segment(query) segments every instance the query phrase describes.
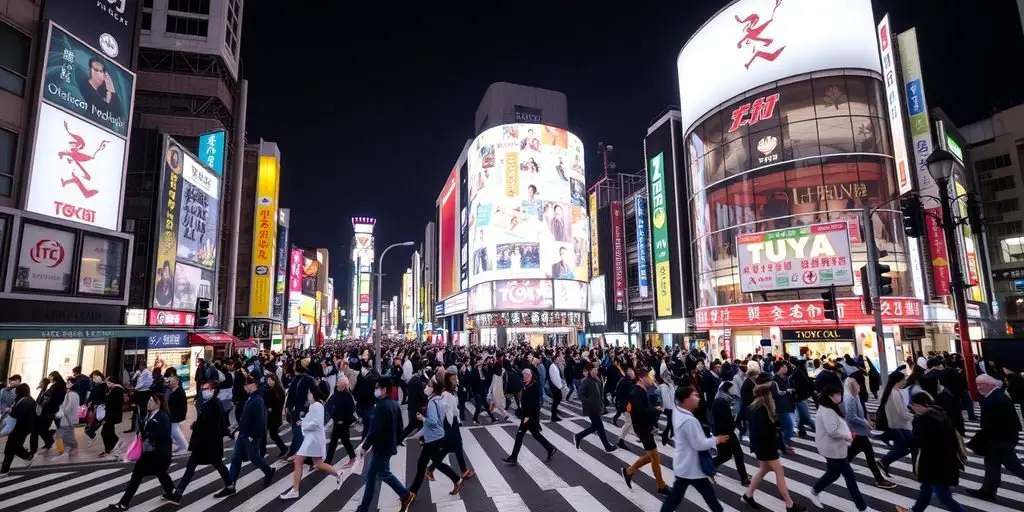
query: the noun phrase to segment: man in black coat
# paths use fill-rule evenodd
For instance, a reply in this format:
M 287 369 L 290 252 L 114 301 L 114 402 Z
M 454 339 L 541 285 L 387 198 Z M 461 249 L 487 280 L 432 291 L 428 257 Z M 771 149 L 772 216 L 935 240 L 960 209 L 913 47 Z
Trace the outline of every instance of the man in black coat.
M 636 371 L 638 379 L 630 394 L 630 412 L 634 430 L 642 445 L 644 452 L 630 467 L 624 467 L 620 469 L 627 486 L 631 489 L 633 476 L 645 465 L 650 464 L 656 481 L 658 494 L 666 495 L 669 490 L 662 477 L 660 461 L 660 457 L 654 435 L 657 429 L 657 421 L 663 410 L 663 406 L 654 406 L 650 397 L 651 392 L 656 389 L 653 383 L 650 370 L 640 366 Z
M 604 447 L 606 452 L 614 451 L 617 447 L 608 441 L 601 417 L 604 411 L 603 399 L 604 395 L 603 385 L 598 378 L 598 367 L 589 361 L 584 368 L 585 377 L 580 385 L 578 393 L 581 403 L 583 412 L 591 421 L 591 426 L 574 435 L 575 448 L 580 449 L 581 440 L 589 434 L 596 432 Z
M 171 439 L 175 446 L 175 450 L 182 453 L 188 449 L 188 443 L 181 431 L 180 424 L 185 421 L 187 414 L 187 402 L 184 390 L 181 386 L 179 377 L 174 376 L 167 379 L 169 390 L 167 403 L 171 425 Z
M 1022 426 L 1014 404 L 1003 388 L 1002 382 L 988 375 L 979 375 L 976 380 L 979 393 L 982 397 L 981 404 L 980 430 L 975 436 L 982 436 L 986 443 L 984 457 L 985 472 L 981 488 L 977 490 L 970 489 L 966 491 L 974 497 L 994 502 L 1001 482 L 1001 469 L 1004 467 L 1019 478 L 1024 479 L 1024 468 L 1017 457 L 1015 448 L 1018 443 Z
M 521 420 L 517 433 L 512 453 L 502 461 L 512 465 L 517 465 L 517 459 L 526 433 L 529 432 L 547 451 L 546 461 L 550 461 L 557 450 L 541 433 L 540 421 L 541 403 L 542 398 L 540 386 L 532 371 L 523 369 L 524 387 L 522 395 Z
M 265 442 L 267 418 L 267 409 L 262 397 L 258 392 L 259 381 L 254 376 L 248 376 L 245 381 L 244 390 L 248 397 L 245 403 L 235 433 L 235 442 L 229 472 L 229 478 L 230 484 L 213 496 L 217 498 L 222 498 L 235 493 L 235 486 L 241 467 L 243 457 L 247 457 L 250 462 L 264 472 L 265 477 L 263 483 L 264 488 L 268 487 L 272 482 L 275 471 L 265 459 L 260 455 L 258 445 Z
M 34 430 L 36 402 L 31 396 L 31 389 L 28 384 L 20 383 L 15 388 L 15 402 L 8 414 L 17 421 L 12 431 L 6 438 L 3 461 L 0 467 L 0 479 L 7 476 L 15 455 L 30 463 L 34 455 L 24 448 L 25 441 Z
M 418 373 L 413 376 L 405 386 L 408 409 L 408 422 L 405 428 L 401 433 L 400 440 L 403 440 L 423 426 L 423 422 L 417 418 L 417 414 L 426 414 L 426 408 L 427 397 L 425 392 L 426 388 L 426 384 L 430 379 L 430 366 L 424 366 Z M 401 377 L 394 379 L 401 382 Z
M 180 500 L 192 478 L 198 465 L 212 465 L 220 475 L 226 488 L 231 487 L 231 481 L 227 467 L 223 463 L 224 448 L 221 439 L 221 428 L 224 412 L 215 398 L 216 394 L 216 380 L 205 380 L 198 396 L 204 399 L 198 407 L 198 414 L 196 419 L 190 426 L 192 432 L 188 447 L 191 453 L 186 465 L 186 469 L 179 482 L 174 493 L 166 499 L 176 505 L 180 504 Z
M 401 511 L 406 512 L 415 497 L 390 470 L 390 460 L 397 452 L 397 447 L 400 440 L 398 436 L 403 429 L 400 405 L 390 398 L 394 386 L 393 381 L 389 376 L 375 380 L 375 394 L 381 396 L 369 417 L 373 418 L 368 428 L 363 428 L 368 432 L 358 450 L 358 456 L 363 457 L 370 451 L 369 459 L 365 464 L 364 483 L 369 492 L 364 492 L 356 512 L 368 512 L 374 497 L 377 480 L 389 486 L 401 500 Z

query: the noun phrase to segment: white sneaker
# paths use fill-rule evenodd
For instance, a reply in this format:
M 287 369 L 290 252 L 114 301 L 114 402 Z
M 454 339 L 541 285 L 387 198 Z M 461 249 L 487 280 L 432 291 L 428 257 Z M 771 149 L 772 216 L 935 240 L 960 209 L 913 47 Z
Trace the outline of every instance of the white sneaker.
M 336 490 L 341 490 L 343 482 L 343 479 L 340 473 L 335 477 L 337 481 L 337 485 Z
M 819 495 L 812 490 L 809 497 L 812 502 L 817 508 L 822 509 L 823 505 L 820 499 Z
M 299 493 L 294 490 L 295 489 L 291 489 L 287 492 L 279 495 L 279 499 L 286 500 L 294 500 L 299 498 Z
M 91 437 L 87 445 L 87 448 L 92 448 L 96 443 L 99 439 L 99 436 Z

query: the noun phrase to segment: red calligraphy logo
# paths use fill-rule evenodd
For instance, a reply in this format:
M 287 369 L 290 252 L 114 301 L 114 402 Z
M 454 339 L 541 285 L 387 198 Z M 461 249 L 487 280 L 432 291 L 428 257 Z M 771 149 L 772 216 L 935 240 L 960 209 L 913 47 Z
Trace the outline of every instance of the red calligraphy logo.
M 774 20 L 775 14 L 783 0 L 776 0 L 770 16 L 762 24 L 759 14 L 753 13 L 741 19 L 738 15 L 734 17 L 737 22 L 743 25 L 744 35 L 737 44 L 737 48 L 751 47 L 751 57 L 745 65 L 745 69 L 749 69 L 753 62 L 759 58 L 769 62 L 775 61 L 787 46 L 781 47 L 773 51 L 769 51 L 774 43 L 774 39 L 763 36 L 762 34 Z
M 66 179 L 61 179 L 62 187 L 65 187 L 70 184 L 75 184 L 86 199 L 90 198 L 98 193 L 97 189 L 88 189 L 83 181 L 91 181 L 91 176 L 83 164 L 94 160 L 97 154 L 105 148 L 109 141 L 103 140 L 98 146 L 94 152 L 90 155 L 83 152 L 86 147 L 86 143 L 84 138 L 71 132 L 67 122 L 65 121 L 64 126 L 71 139 L 68 143 L 68 150 L 64 151 L 58 152 L 57 156 L 68 163 L 77 166 L 77 170 L 72 169 L 71 177 Z
M 742 126 L 752 126 L 763 120 L 771 119 L 774 115 L 774 111 L 780 98 L 780 94 L 776 93 L 769 96 L 759 98 L 749 103 L 740 106 L 732 112 L 732 122 L 729 131 L 731 133 L 737 130 Z

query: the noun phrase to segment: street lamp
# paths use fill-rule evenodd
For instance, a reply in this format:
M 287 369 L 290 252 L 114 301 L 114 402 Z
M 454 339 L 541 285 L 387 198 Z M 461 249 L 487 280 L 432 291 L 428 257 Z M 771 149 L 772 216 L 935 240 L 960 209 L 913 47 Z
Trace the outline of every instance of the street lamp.
M 399 247 L 410 247 L 416 244 L 411 241 L 404 242 L 393 244 L 383 250 L 378 260 L 377 279 L 377 297 L 375 301 L 375 316 L 376 326 L 374 338 L 374 345 L 375 369 L 378 375 L 381 373 L 381 348 L 382 324 L 380 323 L 381 313 L 381 303 L 380 299 L 382 284 L 382 264 L 385 256 L 392 248 Z
M 970 392 L 974 398 L 978 399 L 975 377 L 974 359 L 967 321 L 966 289 L 957 246 L 956 227 L 952 211 L 952 201 L 949 191 L 949 184 L 955 169 L 960 165 L 953 155 L 942 149 L 935 149 L 926 160 L 928 172 L 937 184 L 939 192 L 939 200 L 942 211 L 942 224 L 948 248 L 946 257 L 950 268 L 951 280 L 951 292 L 953 296 L 955 311 L 958 323 L 962 354 L 964 359 L 964 369 Z

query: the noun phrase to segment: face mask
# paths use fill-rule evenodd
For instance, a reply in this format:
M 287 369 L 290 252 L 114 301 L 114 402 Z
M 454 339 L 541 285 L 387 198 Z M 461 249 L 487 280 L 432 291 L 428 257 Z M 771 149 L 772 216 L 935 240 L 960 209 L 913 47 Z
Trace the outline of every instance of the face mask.
M 203 390 L 202 392 L 202 396 L 204 400 L 209 400 L 213 397 L 214 393 L 212 390 Z
M 376 390 L 375 388 L 374 394 L 375 398 L 379 399 L 382 398 L 382 393 L 381 389 L 377 388 Z

